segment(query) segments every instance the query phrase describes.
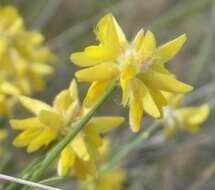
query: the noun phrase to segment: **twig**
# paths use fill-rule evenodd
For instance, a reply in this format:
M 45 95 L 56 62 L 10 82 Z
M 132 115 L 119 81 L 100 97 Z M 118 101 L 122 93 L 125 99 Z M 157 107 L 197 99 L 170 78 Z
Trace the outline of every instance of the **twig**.
M 0 179 L 3 179 L 4 180 L 13 182 L 29 186 L 39 188 L 46 190 L 60 190 L 62 189 L 52 187 L 38 183 L 33 182 L 26 180 L 22 179 L 9 176 L 2 174 L 0 174 Z

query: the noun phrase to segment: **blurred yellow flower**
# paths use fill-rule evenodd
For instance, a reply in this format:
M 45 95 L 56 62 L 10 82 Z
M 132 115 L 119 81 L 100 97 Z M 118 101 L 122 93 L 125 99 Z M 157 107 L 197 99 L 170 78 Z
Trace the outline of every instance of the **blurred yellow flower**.
M 200 124 L 202 124 L 207 118 L 209 114 L 209 107 L 206 103 L 200 106 L 190 107 L 179 107 L 183 99 L 183 95 L 168 95 L 169 103 L 169 105 L 164 108 L 164 117 L 162 121 L 164 125 L 164 130 L 166 137 L 170 136 L 178 130 L 185 130 L 189 132 L 194 133 L 198 132 Z
M 109 170 L 111 171 L 107 171 L 101 176 L 96 177 L 92 178 L 91 179 L 86 188 L 86 190 L 112 190 L 110 189 L 118 190 L 122 190 L 123 188 L 124 183 L 126 179 L 126 171 L 120 168 L 116 168 L 114 169 Z M 109 154 L 110 142 L 110 141 L 107 137 L 104 141 L 103 145 L 99 148 L 100 156 L 97 160 L 97 163 L 101 165 L 106 162 Z
M 30 94 L 34 91 L 42 90 L 44 87 L 44 81 L 43 77 L 52 73 L 54 69 L 46 63 L 51 62 L 55 59 L 54 54 L 46 47 L 42 45 L 44 38 L 40 33 L 26 30 L 22 17 L 18 13 L 15 7 L 11 6 L 6 6 L 4 7 L 0 7 L 0 83 L 6 81 L 12 85 L 16 88 L 23 94 Z
M 132 42 L 128 43 L 126 38 L 122 30 L 115 19 L 111 14 L 107 14 L 100 20 L 95 29 L 95 33 L 100 45 L 87 46 L 84 51 L 71 54 L 71 58 L 72 62 L 81 67 L 89 67 L 76 72 L 76 76 L 79 81 L 92 82 L 86 98 L 84 104 L 88 106 L 92 105 L 105 90 L 108 85 L 115 79 L 119 79 L 123 94 L 122 101 L 123 106 L 129 105 L 130 111 L 129 117 L 131 129 L 135 132 L 139 130 L 143 112 L 143 110 L 155 118 L 161 118 L 163 114 L 162 108 L 167 105 L 166 97 L 161 93 L 164 91 L 175 93 L 185 93 L 191 91 L 192 87 L 176 80 L 174 75 L 169 72 L 165 67 L 164 64 L 172 58 L 180 49 L 183 45 L 186 39 L 186 34 L 182 35 L 175 39 L 157 48 L 155 38 L 152 32 L 148 31 L 144 34 L 143 30 L 140 30 Z
M 13 142 L 14 145 L 20 147 L 27 146 L 27 151 L 32 152 L 37 150 L 42 146 L 47 145 L 56 139 L 60 140 L 66 136 L 71 130 L 73 130 L 77 122 L 87 113 L 88 109 L 80 105 L 78 95 L 77 83 L 73 80 L 69 88 L 62 91 L 56 96 L 52 107 L 43 102 L 22 96 L 19 98 L 22 104 L 33 113 L 37 116 L 21 120 L 12 120 L 10 121 L 12 128 L 24 131 L 16 137 Z M 95 175 L 96 169 L 94 161 L 98 155 L 98 148 L 104 143 L 101 134 L 119 126 L 124 120 L 122 117 L 109 117 L 102 116 L 98 117 L 94 117 L 88 122 L 84 128 L 66 147 L 60 154 L 57 166 L 59 176 L 64 176 L 73 165 L 77 175 L 83 178 L 89 175 Z
M 48 48 L 42 46 L 44 39 L 40 33 L 27 31 L 25 28 L 23 20 L 18 13 L 15 7 L 10 6 L 0 7 L 0 33 L 1 31 L 0 40 L 0 56 L 1 62 L 0 66 L 2 74 L 7 79 L 21 89 L 23 93 L 28 94 L 35 90 L 40 90 L 44 87 L 43 76 L 52 73 L 53 69 L 45 63 L 48 62 L 53 61 L 54 56 Z
M 118 168 L 109 171 L 105 174 L 102 176 L 97 178 L 94 182 L 89 184 L 89 186 L 85 189 L 90 190 L 122 190 L 123 188 L 124 182 L 126 178 L 126 174 L 124 170 Z

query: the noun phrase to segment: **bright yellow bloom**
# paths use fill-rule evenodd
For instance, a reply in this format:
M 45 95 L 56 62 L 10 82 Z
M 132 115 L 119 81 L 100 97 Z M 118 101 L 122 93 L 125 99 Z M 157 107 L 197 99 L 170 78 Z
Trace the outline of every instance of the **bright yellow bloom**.
M 129 105 L 130 111 L 129 117 L 131 129 L 135 132 L 139 130 L 142 116 L 144 111 L 146 112 L 155 118 L 161 118 L 163 114 L 162 108 L 167 105 L 166 99 L 162 92 L 165 91 L 175 93 L 185 93 L 191 91 L 192 87 L 176 80 L 174 75 L 169 72 L 165 67 L 164 64 L 172 58 L 180 49 L 183 45 L 186 39 L 186 34 L 182 35 L 175 39 L 157 48 L 155 38 L 152 32 L 148 31 L 144 34 L 143 30 L 140 30 L 132 42 L 128 43 L 126 38 L 122 30 L 115 19 L 111 14 L 108 14 L 100 20 L 95 29 L 95 33 L 100 45 L 95 45 L 86 47 L 83 52 L 72 53 L 71 58 L 72 62 L 81 67 L 89 67 L 76 72 L 76 76 L 79 81 L 88 82 L 93 82 L 88 92 L 87 97 L 84 102 L 86 106 L 89 106 L 96 102 L 98 98 L 105 90 L 108 85 L 115 79 L 119 79 L 123 94 L 122 97 L 122 102 L 123 106 Z
M 31 32 L 26 30 L 24 24 L 22 17 L 19 15 L 15 7 L 10 6 L 0 7 L 0 61 L 0 68 L 1 80 L 6 80 L 20 89 L 21 92 L 25 94 L 29 94 L 33 91 L 43 89 L 44 85 L 43 76 L 53 73 L 53 68 L 45 63 L 53 61 L 54 56 L 48 48 L 42 46 L 44 39 L 40 33 L 36 32 Z
M 164 108 L 164 117 L 162 121 L 164 125 L 164 131 L 166 136 L 170 136 L 171 135 L 178 130 L 185 130 L 192 133 L 196 133 L 199 129 L 200 124 L 202 124 L 207 118 L 209 114 L 209 106 L 206 104 L 200 106 L 192 107 L 184 107 L 180 108 L 179 106 L 183 100 L 183 96 L 181 95 L 174 96 L 172 95 L 168 96 L 169 102 L 168 106 Z
M 22 104 L 36 116 L 21 120 L 12 120 L 10 121 L 12 128 L 24 131 L 16 137 L 13 142 L 14 145 L 20 147 L 27 146 L 27 151 L 32 152 L 37 150 L 41 147 L 50 143 L 56 139 L 60 140 L 66 136 L 71 130 L 73 130 L 77 122 L 87 113 L 88 109 L 80 105 L 76 81 L 73 79 L 69 88 L 59 93 L 55 98 L 53 105 L 53 107 L 41 101 L 22 96 L 19 98 Z M 89 175 L 95 175 L 96 171 L 95 160 L 98 154 L 98 148 L 104 143 L 101 134 L 119 126 L 124 120 L 122 117 L 111 117 L 102 116 L 98 117 L 94 117 L 88 122 L 84 128 L 66 147 L 60 154 L 57 167 L 59 175 L 64 176 L 73 166 L 77 175 L 83 178 Z

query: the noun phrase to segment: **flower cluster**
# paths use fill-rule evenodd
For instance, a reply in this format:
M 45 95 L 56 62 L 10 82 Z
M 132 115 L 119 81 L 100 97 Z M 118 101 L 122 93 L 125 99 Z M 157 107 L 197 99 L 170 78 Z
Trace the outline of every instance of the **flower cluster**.
M 163 107 L 167 105 L 167 101 L 163 93 L 163 91 L 174 93 L 185 93 L 191 91 L 192 87 L 176 80 L 174 75 L 169 72 L 165 67 L 164 64 L 168 61 L 177 53 L 184 43 L 186 39 L 186 35 L 182 35 L 175 39 L 157 48 L 155 38 L 152 32 L 148 31 L 144 34 L 143 30 L 140 30 L 132 42 L 128 44 L 126 37 L 115 19 L 111 14 L 107 14 L 98 23 L 95 30 L 96 36 L 100 43 L 97 45 L 86 47 L 83 52 L 74 53 L 70 56 L 73 63 L 82 67 L 89 67 L 76 72 L 76 76 L 79 81 L 92 82 L 87 98 L 86 103 L 88 105 L 94 101 L 103 93 L 110 82 L 118 79 L 122 90 L 122 105 L 124 106 L 128 105 L 130 109 L 129 117 L 131 129 L 135 132 L 139 131 L 141 123 L 141 119 L 144 111 L 146 112 L 155 118 L 163 118 Z
M 53 105 L 53 107 L 41 101 L 22 96 L 19 99 L 23 106 L 32 112 L 35 116 L 30 118 L 10 121 L 12 128 L 23 131 L 14 140 L 13 144 L 18 147 L 22 147 L 27 146 L 27 152 L 33 152 L 45 145 L 47 145 L 56 140 L 60 141 L 71 131 L 76 127 L 76 123 L 88 112 L 89 108 L 87 108 L 79 102 L 76 80 L 73 80 L 69 88 L 59 93 L 55 98 Z M 58 160 L 57 169 L 59 175 L 63 176 L 68 173 L 69 169 L 73 167 L 77 175 L 81 178 L 85 178 L 89 175 L 96 175 L 96 167 L 95 162 L 99 155 L 99 147 L 101 147 L 103 143 L 102 135 L 110 130 L 119 126 L 124 120 L 122 117 L 105 116 L 98 116 L 92 118 L 86 125 L 84 129 L 67 145 L 61 153 Z
M 122 30 L 115 19 L 111 14 L 108 14 L 100 20 L 95 29 L 96 36 L 100 44 L 86 47 L 83 52 L 71 53 L 71 59 L 73 63 L 84 68 L 74 73 L 79 82 L 89 82 L 90 86 L 81 105 L 79 99 L 77 81 L 73 79 L 68 89 L 63 90 L 54 98 L 53 105 L 49 105 L 41 101 L 29 98 L 25 96 L 18 96 L 21 104 L 35 115 L 26 119 L 14 119 L 10 121 L 12 128 L 22 132 L 14 139 L 13 144 L 18 147 L 27 147 L 27 152 L 33 152 L 54 142 L 62 142 L 67 135 L 72 133 L 78 129 L 79 131 L 63 146 L 59 155 L 55 155 L 58 175 L 63 176 L 71 173 L 82 179 L 86 179 L 92 175 L 95 180 L 89 185 L 88 190 L 101 190 L 112 189 L 120 190 L 125 179 L 125 172 L 120 169 L 116 169 L 109 171 L 103 175 L 95 178 L 97 173 L 96 166 L 106 160 L 107 156 L 107 140 L 104 134 L 112 129 L 116 128 L 123 123 L 124 118 L 117 116 L 91 116 L 82 126 L 78 126 L 85 118 L 90 113 L 94 114 L 94 109 L 103 97 L 107 98 L 105 91 L 109 92 L 110 86 L 115 85 L 120 86 L 122 93 L 122 106 L 129 106 L 129 121 L 132 132 L 136 132 L 140 130 L 143 113 L 145 112 L 162 122 L 165 127 L 165 131 L 167 135 L 179 129 L 185 129 L 192 132 L 197 131 L 200 124 L 205 121 L 210 110 L 206 104 L 200 107 L 177 108 L 181 101 L 184 94 L 192 90 L 191 86 L 177 80 L 175 76 L 165 67 L 165 63 L 172 59 L 181 48 L 186 40 L 186 35 L 184 34 L 169 42 L 161 46 L 157 47 L 156 41 L 153 32 L 140 30 L 132 41 L 128 42 Z M 0 91 L 10 94 L 19 94 L 16 90 L 16 88 L 26 93 L 30 92 L 29 86 L 31 83 L 39 89 L 43 86 L 41 75 L 51 73 L 52 69 L 43 63 L 53 56 L 47 48 L 37 48 L 42 40 L 38 33 L 26 32 L 23 27 L 22 20 L 11 7 L 7 7 L 3 12 L 13 15 L 4 22 L 11 27 L 7 27 L 10 32 L 6 35 L 11 35 L 13 40 L 2 43 L 1 47 L 5 60 L 4 64 L 6 76 L 10 76 L 11 66 L 17 78 L 8 84 L 4 79 L 0 86 Z M 17 62 L 13 62 L 14 55 Z
M 8 95 L 26 94 L 30 94 L 34 91 L 42 90 L 44 87 L 44 82 L 43 77 L 52 73 L 54 69 L 46 63 L 54 61 L 55 57 L 51 51 L 46 47 L 42 45 L 44 38 L 40 33 L 26 30 L 22 17 L 20 16 L 15 8 L 11 6 L 0 7 L 0 70 L 0 104 L 3 105 L 0 110 L 0 114 L 8 116 L 10 112 L 10 108 L 13 104 L 14 100 L 10 98 L 8 100 Z

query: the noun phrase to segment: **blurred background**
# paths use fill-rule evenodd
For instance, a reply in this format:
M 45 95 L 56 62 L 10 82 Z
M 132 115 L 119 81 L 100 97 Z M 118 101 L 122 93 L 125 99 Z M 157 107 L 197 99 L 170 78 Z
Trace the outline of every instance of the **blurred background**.
M 215 65 L 214 61 L 215 55 L 214 51 L 215 47 L 215 0 L 209 0 L 94 0 L 3 0 L 3 4 L 15 5 L 24 18 L 27 29 L 43 32 L 46 38 L 46 43 L 58 56 L 58 63 L 54 65 L 56 70 L 55 74 L 47 78 L 47 88 L 42 92 L 33 95 L 34 97 L 51 102 L 56 94 L 61 90 L 67 87 L 74 76 L 74 73 L 78 68 L 70 62 L 69 57 L 71 52 L 80 51 L 86 46 L 96 42 L 94 37 L 93 28 L 100 17 L 108 12 L 112 12 L 115 16 L 130 40 L 141 27 L 145 30 L 149 29 L 153 31 L 157 38 L 157 43 L 161 44 L 175 38 L 181 34 L 186 33 L 188 38 L 186 45 L 182 50 L 167 66 L 182 81 L 192 84 L 196 89 L 186 97 L 185 105 L 199 105 L 203 103 L 209 103 L 211 110 L 209 119 L 204 124 L 198 134 L 192 135 L 185 133 L 178 133 L 171 139 L 165 140 L 162 133 L 157 133 L 153 138 L 146 142 L 144 142 L 124 160 L 120 162 L 121 166 L 128 170 L 128 178 L 124 189 L 129 190 L 152 190 L 156 189 L 167 190 L 179 190 L 183 189 L 192 190 L 215 190 L 215 117 L 214 113 L 215 103 Z M 12 135 L 7 141 L 8 152 L 12 152 L 13 159 L 0 160 L 0 172 L 15 175 L 32 159 L 34 155 L 29 155 L 23 150 L 12 147 L 11 142 Z M 119 107 L 120 103 L 120 91 L 113 95 L 114 104 L 110 101 L 103 107 L 99 114 L 105 113 L 127 115 L 127 112 Z M 113 137 L 113 149 L 124 143 L 131 135 L 127 122 L 124 127 L 121 127 L 111 134 Z M 66 189 L 73 189 L 72 180 L 59 183 L 59 187 Z M 79 89 L 82 97 L 84 96 L 87 86 L 82 84 Z M 150 120 L 146 114 L 143 123 L 144 128 L 150 123 Z

